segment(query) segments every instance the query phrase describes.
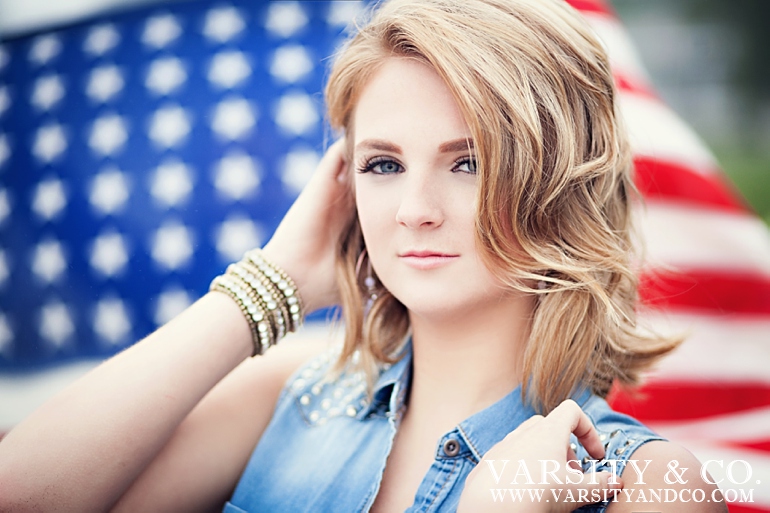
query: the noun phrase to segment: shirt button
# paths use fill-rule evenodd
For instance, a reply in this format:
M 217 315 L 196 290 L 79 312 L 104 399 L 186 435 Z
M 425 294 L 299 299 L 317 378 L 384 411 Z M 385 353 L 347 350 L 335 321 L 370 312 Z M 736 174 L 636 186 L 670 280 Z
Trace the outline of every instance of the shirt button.
M 446 456 L 453 457 L 457 455 L 460 451 L 460 445 L 457 440 L 450 439 L 445 442 L 443 449 Z

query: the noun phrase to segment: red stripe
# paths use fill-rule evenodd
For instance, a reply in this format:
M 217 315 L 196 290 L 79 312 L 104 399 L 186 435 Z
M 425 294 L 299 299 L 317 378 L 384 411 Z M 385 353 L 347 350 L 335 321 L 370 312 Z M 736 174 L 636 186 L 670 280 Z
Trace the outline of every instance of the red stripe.
M 759 506 L 748 506 L 747 503 L 729 503 L 729 513 L 770 513 L 770 509 Z
M 609 400 L 615 410 L 626 413 L 646 422 L 663 421 L 681 421 L 740 412 L 756 408 L 770 406 L 770 385 L 761 383 L 757 384 L 670 382 L 652 382 L 646 384 L 637 391 L 627 392 L 616 388 L 611 392 Z
M 770 439 L 766 440 L 751 442 L 743 442 L 739 441 L 735 442 L 730 442 L 729 445 L 742 448 L 746 448 L 754 450 L 763 452 L 770 453 Z M 768 437 L 770 437 L 770 433 L 768 433 Z
M 566 0 L 570 5 L 576 9 L 583 12 L 592 12 L 615 16 L 614 12 L 606 2 L 602 0 Z
M 770 315 L 770 276 L 757 273 L 693 269 L 678 273 L 668 273 L 660 272 L 643 274 L 640 284 L 640 295 L 643 302 L 652 309 L 699 311 L 711 314 L 727 314 Z
M 635 178 L 637 186 L 646 197 L 651 198 L 671 200 L 731 211 L 750 212 L 750 208 L 740 199 L 740 195 L 723 178 L 720 172 L 716 171 L 707 175 L 702 174 L 687 166 L 658 160 L 646 157 L 638 157 L 634 159 L 636 173 Z
M 660 101 L 660 99 L 656 93 L 646 84 L 644 84 L 621 75 L 615 72 L 613 75 L 617 88 L 625 92 L 654 99 Z

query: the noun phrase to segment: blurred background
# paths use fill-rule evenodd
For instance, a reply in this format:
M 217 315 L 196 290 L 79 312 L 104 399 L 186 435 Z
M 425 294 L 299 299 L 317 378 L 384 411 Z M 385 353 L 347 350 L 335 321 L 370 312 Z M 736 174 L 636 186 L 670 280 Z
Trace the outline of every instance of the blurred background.
M 263 245 L 312 173 L 331 134 L 325 126 L 321 91 L 329 60 L 365 1 L 175 0 L 0 0 L 0 436 L 56 391 L 108 357 L 144 337 L 204 294 L 211 279 L 249 248 Z M 754 477 L 740 492 L 770 481 L 770 193 L 770 2 L 761 0 L 567 0 L 580 9 L 609 48 L 634 148 L 638 183 L 648 202 L 641 221 L 652 263 L 677 272 L 645 275 L 642 294 L 650 321 L 658 330 L 692 334 L 679 350 L 666 359 L 639 395 L 614 394 L 613 406 L 633 414 L 672 439 L 682 442 L 702 459 L 749 461 Z M 765 483 L 748 503 L 732 495 L 731 512 L 770 512 L 770 488 Z M 324 338 L 326 313 L 321 312 L 302 336 Z
M 623 21 L 660 96 L 695 129 L 715 154 L 723 169 L 766 223 L 770 221 L 770 29 L 770 1 L 759 0 L 612 0 L 612 4 Z

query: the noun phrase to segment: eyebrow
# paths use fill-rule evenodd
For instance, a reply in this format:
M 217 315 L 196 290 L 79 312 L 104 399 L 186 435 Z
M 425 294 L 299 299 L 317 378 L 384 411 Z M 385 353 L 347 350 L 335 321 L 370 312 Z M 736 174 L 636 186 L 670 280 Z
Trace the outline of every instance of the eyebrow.
M 384 140 L 374 139 L 367 139 L 356 145 L 356 149 L 373 150 L 386 151 L 401 154 L 403 153 L 402 148 L 397 145 Z M 439 145 L 439 153 L 453 153 L 468 150 L 473 150 L 474 146 L 472 139 L 464 138 L 446 142 Z
M 474 148 L 473 139 L 465 138 L 460 139 L 443 143 L 439 147 L 439 151 L 442 153 L 453 153 L 468 150 L 473 150 Z

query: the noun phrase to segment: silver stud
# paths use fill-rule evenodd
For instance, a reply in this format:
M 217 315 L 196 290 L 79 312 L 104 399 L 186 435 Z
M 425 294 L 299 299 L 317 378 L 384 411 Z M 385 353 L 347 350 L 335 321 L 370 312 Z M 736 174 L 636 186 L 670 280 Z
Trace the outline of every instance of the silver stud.
M 301 379 L 297 379 L 293 382 L 292 387 L 296 390 L 298 390 L 304 388 L 305 384 L 305 380 L 300 378 Z
M 618 448 L 614 451 L 616 455 L 621 455 L 625 452 L 625 448 L 623 447 L 619 447 L 621 448 Z
M 309 420 L 314 423 L 318 421 L 320 417 L 320 413 L 317 411 L 312 411 L 309 416 Z
M 622 432 L 621 431 L 620 429 L 617 429 L 610 433 L 610 438 L 613 438 Z
M 340 399 L 341 398 L 343 394 L 343 390 L 340 388 L 336 388 L 333 393 L 333 397 L 336 399 Z
M 301 375 L 305 378 L 311 378 L 314 374 L 313 370 L 308 368 L 308 369 L 303 370 Z
M 625 443 L 625 446 L 630 446 L 633 442 L 634 444 L 634 440 L 632 439 L 627 439 Z
M 577 445 L 574 443 L 570 443 L 570 449 L 571 447 L 572 451 L 576 451 L 577 449 Z
M 321 408 L 327 410 L 330 408 L 331 404 L 331 399 L 327 398 L 326 398 L 321 401 Z
M 606 440 L 607 436 L 605 433 L 602 433 L 599 437 L 602 442 L 604 442 Z
M 310 404 L 310 396 L 307 394 L 305 394 L 300 397 L 300 402 L 301 404 L 306 406 Z
M 357 410 L 352 406 L 348 406 L 346 409 L 346 414 L 351 417 L 355 417 L 357 414 Z
M 311 392 L 315 395 L 317 395 L 321 393 L 322 387 L 320 384 L 316 384 L 311 388 Z
M 339 416 L 341 412 L 340 408 L 338 407 L 332 407 L 329 411 L 328 413 L 330 417 L 332 417 Z

